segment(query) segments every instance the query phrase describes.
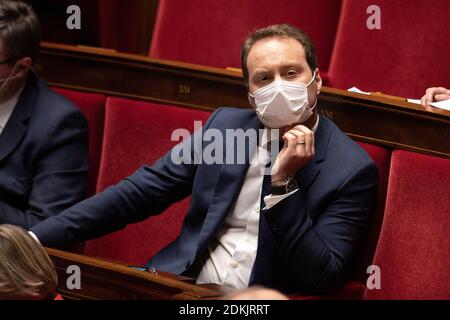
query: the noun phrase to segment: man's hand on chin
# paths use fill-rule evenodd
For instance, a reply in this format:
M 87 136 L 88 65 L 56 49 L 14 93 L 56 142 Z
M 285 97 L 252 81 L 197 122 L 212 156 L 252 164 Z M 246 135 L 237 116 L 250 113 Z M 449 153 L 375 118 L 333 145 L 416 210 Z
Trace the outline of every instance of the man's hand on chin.
M 293 176 L 314 157 L 315 152 L 314 133 L 311 129 L 303 125 L 297 125 L 288 127 L 280 129 L 280 134 L 282 134 L 282 138 L 284 145 L 278 155 L 272 170 L 272 182 L 278 181 L 290 176 Z

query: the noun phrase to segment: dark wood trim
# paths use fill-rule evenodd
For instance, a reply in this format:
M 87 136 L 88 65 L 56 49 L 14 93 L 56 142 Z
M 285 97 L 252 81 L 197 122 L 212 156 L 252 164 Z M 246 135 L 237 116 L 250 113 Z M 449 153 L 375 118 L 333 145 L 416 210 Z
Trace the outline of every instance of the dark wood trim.
M 41 54 L 41 64 L 37 66 L 38 71 L 51 85 L 83 91 L 103 93 L 109 95 L 139 99 L 208 110 L 213 110 L 220 106 L 230 106 L 244 108 L 249 108 L 246 89 L 243 84 L 241 72 L 171 61 L 156 59 L 95 48 L 78 47 L 49 43 L 43 43 Z M 427 110 L 420 106 L 408 103 L 403 98 L 377 94 L 369 96 L 332 88 L 324 87 L 319 97 L 319 107 L 322 114 L 335 122 L 342 130 L 354 139 L 375 143 L 393 148 L 398 148 L 450 158 L 450 112 L 438 109 Z
M 450 113 L 444 110 L 437 109 L 430 112 L 419 106 L 395 99 L 388 99 L 381 97 L 373 97 L 369 99 L 353 93 L 343 92 L 337 89 L 325 88 L 321 94 L 320 107 L 322 114 L 333 120 L 343 131 L 356 140 L 379 144 L 387 147 L 412 151 L 450 158 Z
M 58 292 L 66 299 L 125 299 L 129 300 L 140 299 L 172 299 L 181 300 L 217 299 L 227 293 L 233 292 L 231 290 L 221 286 L 211 285 L 195 285 L 194 279 L 158 271 L 155 274 L 151 272 L 141 271 L 123 264 L 90 257 L 68 252 L 47 248 L 47 251 L 54 264 L 58 274 Z M 80 267 L 81 289 L 69 289 L 67 285 L 67 279 L 73 274 L 67 272 L 69 266 L 74 265 Z

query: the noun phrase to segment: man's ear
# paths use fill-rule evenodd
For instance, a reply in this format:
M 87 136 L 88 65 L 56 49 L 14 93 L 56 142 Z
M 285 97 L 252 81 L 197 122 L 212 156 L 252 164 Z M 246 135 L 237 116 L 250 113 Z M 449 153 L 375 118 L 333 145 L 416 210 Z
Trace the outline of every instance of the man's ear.
M 321 90 L 322 84 L 322 79 L 320 75 L 320 72 L 318 68 L 315 69 L 316 75 L 316 79 L 315 79 L 317 90 L 317 95 L 319 95 Z
M 25 57 L 17 61 L 17 68 L 16 75 L 14 75 L 18 78 L 24 78 L 27 76 L 28 72 L 31 68 L 33 63 L 31 58 L 29 57 Z

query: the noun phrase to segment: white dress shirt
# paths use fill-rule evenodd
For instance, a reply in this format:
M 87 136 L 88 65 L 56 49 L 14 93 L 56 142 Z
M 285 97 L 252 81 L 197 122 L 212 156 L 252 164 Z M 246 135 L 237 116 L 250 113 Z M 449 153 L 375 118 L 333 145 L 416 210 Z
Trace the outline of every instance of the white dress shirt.
M 10 98 L 4 102 L 0 103 L 0 134 L 1 134 L 9 119 L 13 112 L 24 87 L 22 87 Z
M 241 189 L 236 201 L 221 228 L 208 246 L 209 256 L 201 269 L 197 279 L 197 284 L 208 283 L 214 283 L 240 289 L 247 288 L 249 283 L 251 273 L 256 256 L 257 250 L 259 228 L 260 202 L 264 175 L 261 174 L 270 155 L 265 146 L 258 146 L 258 150 L 262 154 L 258 157 L 263 161 L 255 161 L 256 152 L 251 162 Z M 287 194 L 274 196 L 270 195 L 264 197 L 265 209 L 268 209 L 299 190 L 297 189 Z M 318 128 L 319 116 L 313 128 L 313 132 Z

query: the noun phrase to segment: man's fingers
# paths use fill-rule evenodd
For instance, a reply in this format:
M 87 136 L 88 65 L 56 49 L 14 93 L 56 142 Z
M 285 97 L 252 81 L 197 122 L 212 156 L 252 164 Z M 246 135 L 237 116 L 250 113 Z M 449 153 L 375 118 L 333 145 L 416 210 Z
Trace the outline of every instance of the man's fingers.
M 447 89 L 443 87 L 436 87 L 438 88 L 433 88 L 434 95 L 441 94 L 450 94 L 450 90 Z
M 314 154 L 314 132 L 305 126 L 301 125 L 297 125 L 290 131 L 296 131 L 300 132 L 304 134 L 305 147 L 305 151 L 308 157 Z
M 447 89 L 443 87 L 431 87 L 433 88 L 428 88 L 425 95 L 421 98 L 421 104 L 424 106 L 429 106 L 430 103 L 434 101 L 440 101 L 445 100 L 450 98 L 450 90 Z
M 289 131 L 284 134 L 283 138 L 285 142 L 285 146 L 287 143 L 287 148 L 291 148 L 294 150 L 295 150 L 297 143 L 297 136 L 293 134 Z
M 306 156 L 310 157 L 312 152 L 312 147 L 311 145 L 312 137 L 310 133 L 306 133 L 308 134 L 305 134 L 305 150 Z
M 305 134 L 303 132 L 296 130 L 290 130 L 289 133 L 295 136 L 296 136 L 297 140 L 298 143 L 305 142 Z
M 421 101 L 423 106 L 426 106 L 430 104 L 433 100 L 434 93 L 432 92 L 435 92 L 431 90 L 427 90 L 426 94 L 424 96 Z
M 450 99 L 450 93 L 448 94 L 439 94 L 435 95 L 435 100 L 437 101 L 441 101 L 445 100 Z
M 423 96 L 420 101 L 421 101 L 421 105 L 425 107 L 427 106 L 427 103 L 426 96 Z
M 287 135 L 288 147 L 289 148 L 298 155 L 304 155 L 308 153 L 306 151 L 309 141 L 307 137 L 304 133 L 297 130 L 291 130 L 285 134 Z

